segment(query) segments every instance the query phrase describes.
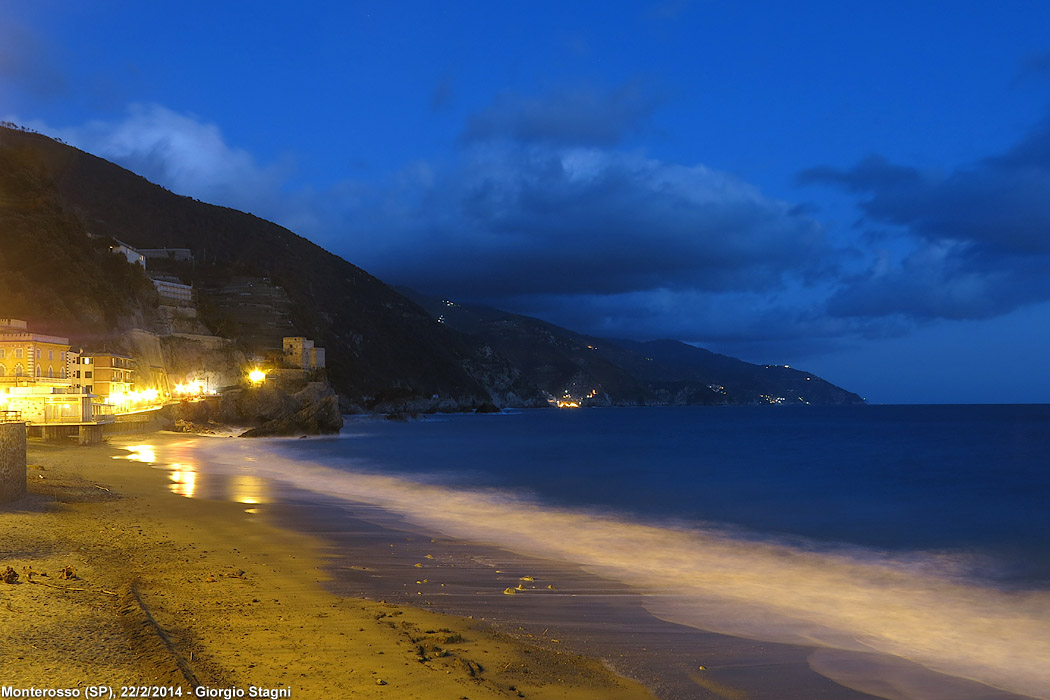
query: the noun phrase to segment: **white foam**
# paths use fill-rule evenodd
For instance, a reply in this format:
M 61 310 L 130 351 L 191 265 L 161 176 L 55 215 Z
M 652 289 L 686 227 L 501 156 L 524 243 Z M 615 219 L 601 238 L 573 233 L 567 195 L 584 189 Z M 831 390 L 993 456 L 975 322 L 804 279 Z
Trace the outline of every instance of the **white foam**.
M 831 552 L 781 543 L 746 540 L 710 528 L 656 526 L 597 513 L 552 508 L 501 491 L 452 489 L 364 471 L 348 471 L 284 458 L 272 453 L 264 441 L 200 441 L 198 462 L 232 473 L 249 473 L 338 498 L 370 503 L 403 515 L 407 520 L 452 537 L 493 543 L 523 554 L 574 561 L 597 573 L 638 587 L 652 612 L 669 620 L 707 630 L 762 640 L 808 644 L 828 649 L 891 655 L 934 671 L 1045 700 L 1050 697 L 1050 592 L 1007 592 L 961 580 L 951 562 L 920 554 L 896 558 L 861 549 Z M 885 697 L 933 700 L 939 693 L 923 689 L 923 682 L 899 682 L 891 693 L 869 690 Z M 834 678 L 836 655 L 823 655 L 813 667 Z

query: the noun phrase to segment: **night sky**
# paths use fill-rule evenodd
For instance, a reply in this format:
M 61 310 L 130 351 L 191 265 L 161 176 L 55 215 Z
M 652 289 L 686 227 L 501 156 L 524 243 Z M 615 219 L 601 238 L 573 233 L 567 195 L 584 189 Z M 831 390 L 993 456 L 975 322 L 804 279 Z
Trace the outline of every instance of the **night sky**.
M 885 2 L 396 2 L 312 3 L 308 10 L 287 2 L 0 2 L 0 118 L 31 127 L 125 166 L 178 193 L 245 210 L 287 226 L 389 282 L 459 301 L 487 303 L 604 337 L 675 338 L 756 362 L 805 368 L 879 403 L 1050 401 L 1050 4 L 1042 0 Z

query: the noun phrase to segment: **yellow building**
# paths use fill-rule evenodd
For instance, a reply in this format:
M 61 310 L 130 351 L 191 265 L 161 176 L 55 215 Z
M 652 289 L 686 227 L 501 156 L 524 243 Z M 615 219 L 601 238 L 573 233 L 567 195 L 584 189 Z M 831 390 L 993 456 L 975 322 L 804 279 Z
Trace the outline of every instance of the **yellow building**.
M 325 367 L 325 350 L 314 346 L 314 341 L 303 337 L 283 337 L 283 361 L 285 366 L 305 370 L 315 370 Z
M 0 388 L 14 386 L 71 386 L 67 358 L 70 347 L 68 339 L 29 331 L 27 322 L 20 319 L 0 318 Z
M 87 391 L 97 395 L 106 403 L 113 405 L 118 412 L 130 409 L 131 396 L 136 389 L 135 362 L 130 356 L 109 352 L 90 353 L 85 352 L 79 357 L 78 369 L 80 376 L 75 381 Z
M 9 417 L 17 415 L 19 420 L 36 425 L 61 425 L 93 423 L 99 419 L 97 408 L 93 407 L 91 393 L 73 385 L 71 368 L 76 354 L 70 352 L 69 339 L 34 332 L 29 329 L 26 321 L 0 317 L 0 410 L 4 410 Z

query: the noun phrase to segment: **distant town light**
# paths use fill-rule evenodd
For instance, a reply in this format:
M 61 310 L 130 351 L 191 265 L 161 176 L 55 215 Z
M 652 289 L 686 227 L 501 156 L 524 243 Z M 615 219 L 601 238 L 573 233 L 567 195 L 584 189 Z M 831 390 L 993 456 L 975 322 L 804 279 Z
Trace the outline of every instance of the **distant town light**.
M 266 378 L 266 373 L 257 368 L 251 371 L 248 376 L 249 380 L 254 384 L 261 384 Z

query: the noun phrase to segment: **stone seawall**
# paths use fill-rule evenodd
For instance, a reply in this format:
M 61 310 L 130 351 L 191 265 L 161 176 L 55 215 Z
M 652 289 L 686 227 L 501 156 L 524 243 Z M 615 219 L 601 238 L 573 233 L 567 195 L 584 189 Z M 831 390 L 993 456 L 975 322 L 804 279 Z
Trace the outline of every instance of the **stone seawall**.
M 0 503 L 18 500 L 26 496 L 27 485 L 26 456 L 26 429 L 24 423 L 0 423 Z

